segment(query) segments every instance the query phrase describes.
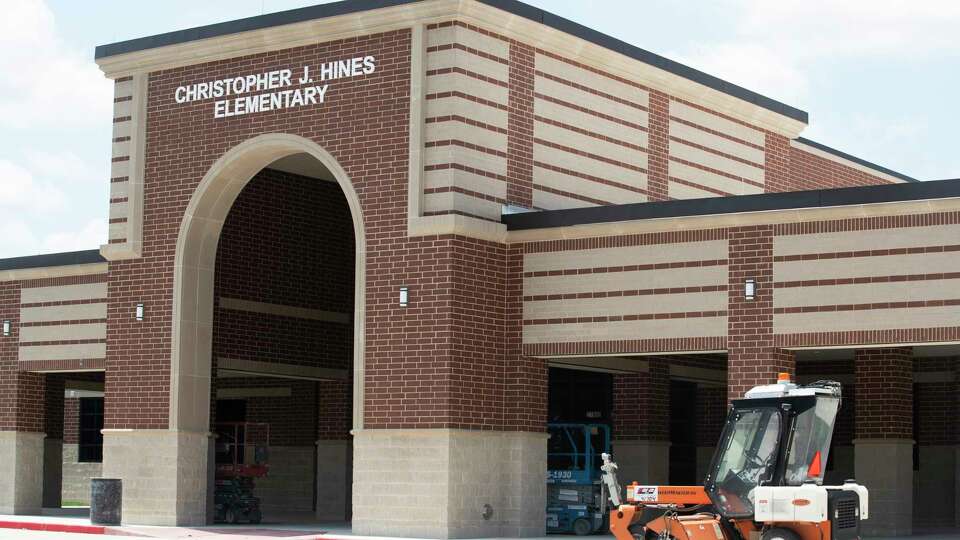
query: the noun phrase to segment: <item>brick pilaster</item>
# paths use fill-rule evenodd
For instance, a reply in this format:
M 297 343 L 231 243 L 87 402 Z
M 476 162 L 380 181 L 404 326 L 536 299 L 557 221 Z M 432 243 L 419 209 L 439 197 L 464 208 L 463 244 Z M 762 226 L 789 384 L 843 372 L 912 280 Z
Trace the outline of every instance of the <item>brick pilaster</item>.
M 648 141 L 648 168 L 647 182 L 651 201 L 668 200 L 669 131 L 669 98 L 666 94 L 652 89 L 649 94 Z
M 547 384 L 548 371 L 545 362 L 541 359 L 527 357 L 522 354 L 523 273 L 523 244 L 512 244 L 507 247 L 506 303 L 505 308 L 506 330 L 504 336 L 505 369 L 504 386 L 504 429 L 508 430 L 540 432 L 545 430 L 547 418 Z
M 767 133 L 765 139 L 765 168 L 764 175 L 766 192 L 783 192 L 800 189 L 796 187 L 791 188 L 790 143 L 788 137 L 772 133 Z
M 856 433 L 857 439 L 913 439 L 913 367 L 912 348 L 901 348 L 862 349 L 855 351 Z
M 627 440 L 631 439 L 669 441 L 669 363 L 665 358 L 651 357 L 649 361 L 649 371 L 645 373 L 614 375 L 613 432 L 613 437 L 617 440 Z
M 794 353 L 774 347 L 773 316 L 773 226 L 751 226 L 731 229 L 729 234 L 728 279 L 728 399 L 738 399 L 753 386 L 774 383 L 779 372 L 794 373 L 795 367 Z M 754 299 L 747 299 L 744 293 L 745 282 L 751 278 L 756 284 Z
M 533 207 L 533 148 L 535 52 L 532 46 L 516 42 L 510 44 L 508 105 L 509 109 L 507 151 L 507 199 L 508 203 L 526 207 Z

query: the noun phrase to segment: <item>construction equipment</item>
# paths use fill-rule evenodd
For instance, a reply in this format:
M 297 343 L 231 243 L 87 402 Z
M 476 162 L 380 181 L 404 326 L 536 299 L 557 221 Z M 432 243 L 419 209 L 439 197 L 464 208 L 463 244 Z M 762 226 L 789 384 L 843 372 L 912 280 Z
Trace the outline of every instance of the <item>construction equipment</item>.
M 215 501 L 214 521 L 234 524 L 243 520 L 253 524 L 261 523 L 262 518 L 259 498 L 254 495 L 255 479 L 265 477 L 268 472 L 269 425 L 264 423 L 238 422 L 226 422 L 216 424 L 215 460 L 216 464 L 214 503 Z
M 602 530 L 606 515 L 606 498 L 602 496 L 600 477 L 600 455 L 610 451 L 610 428 L 603 424 L 549 423 L 546 529 L 550 533 L 574 533 L 578 535 L 586 535 Z
M 840 383 L 824 381 L 802 386 L 791 383 L 788 374 L 780 374 L 777 384 L 758 386 L 748 391 L 743 399 L 734 400 L 709 471 L 703 486 L 649 486 L 632 483 L 623 493 L 616 477 L 617 467 L 608 454 L 603 454 L 602 476 L 605 496 L 613 503 L 609 528 L 617 540 L 848 540 L 860 538 L 860 521 L 868 518 L 868 490 L 851 479 L 839 486 L 822 486 L 835 421 L 841 400 Z M 648 521 L 643 516 L 646 509 L 657 509 L 662 515 Z

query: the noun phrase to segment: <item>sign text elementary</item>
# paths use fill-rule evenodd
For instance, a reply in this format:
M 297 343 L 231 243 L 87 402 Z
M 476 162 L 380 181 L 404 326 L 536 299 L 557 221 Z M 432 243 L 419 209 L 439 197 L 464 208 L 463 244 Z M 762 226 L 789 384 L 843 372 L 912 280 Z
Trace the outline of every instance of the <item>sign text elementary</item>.
M 324 102 L 329 85 L 319 83 L 375 73 L 376 67 L 376 58 L 370 55 L 323 63 L 315 70 L 308 65 L 302 66 L 294 79 L 294 70 L 282 69 L 261 73 L 202 82 L 178 87 L 174 96 L 176 103 L 181 104 L 210 99 L 214 99 L 214 118 L 222 118 L 281 109 L 312 105 Z

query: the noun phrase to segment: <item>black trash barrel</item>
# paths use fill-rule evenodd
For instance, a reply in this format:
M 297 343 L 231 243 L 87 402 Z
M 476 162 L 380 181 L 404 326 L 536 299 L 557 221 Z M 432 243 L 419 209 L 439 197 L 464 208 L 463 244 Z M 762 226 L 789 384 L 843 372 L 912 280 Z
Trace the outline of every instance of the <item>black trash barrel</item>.
M 122 483 L 121 479 L 91 478 L 90 520 L 92 524 L 101 525 L 121 525 L 122 490 Z

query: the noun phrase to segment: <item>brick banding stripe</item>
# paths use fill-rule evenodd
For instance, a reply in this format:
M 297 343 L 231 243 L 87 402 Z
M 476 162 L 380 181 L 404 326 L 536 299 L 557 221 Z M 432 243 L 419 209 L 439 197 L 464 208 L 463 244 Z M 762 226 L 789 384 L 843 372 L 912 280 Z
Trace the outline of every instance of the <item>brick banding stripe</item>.
M 90 304 L 102 304 L 107 302 L 107 298 L 90 298 L 88 299 L 62 300 L 58 301 L 27 303 L 20 304 L 21 309 L 22 308 L 53 307 L 58 306 L 81 305 Z
M 430 77 L 455 73 L 461 74 L 475 79 L 484 82 L 500 86 L 505 88 L 509 86 L 506 82 L 490 77 L 460 67 L 454 66 L 454 67 L 434 69 L 426 71 L 426 76 Z
M 726 336 L 706 336 L 694 338 L 663 338 L 632 340 L 556 343 L 523 344 L 522 348 L 524 356 L 567 356 L 591 354 L 636 353 L 651 352 L 664 353 L 668 352 L 705 351 L 721 351 L 727 349 Z
M 498 174 L 457 163 L 443 163 L 425 166 L 423 171 L 434 171 L 450 169 L 459 170 L 492 179 L 506 182 L 507 178 L 503 175 Z
M 616 139 L 599 133 L 551 119 L 543 116 L 535 115 L 535 120 L 577 133 L 610 143 L 618 145 L 630 149 L 647 153 L 646 147 L 624 141 L 620 139 Z
M 705 152 L 719 156 L 762 170 L 765 168 L 765 164 L 751 161 L 735 155 L 731 154 L 684 139 L 681 137 L 671 135 L 670 140 L 682 143 L 688 146 L 696 148 Z
M 117 123 L 128 122 L 132 120 L 132 116 L 125 116 L 121 117 L 117 117 L 113 118 L 113 123 Z
M 712 266 L 727 265 L 727 260 L 717 260 L 679 261 L 678 262 L 656 263 L 640 265 L 629 265 L 605 267 L 582 268 L 555 270 L 528 272 L 524 272 L 524 277 L 542 277 L 614 273 L 663 269 L 694 268 Z
M 729 196 L 733 194 L 723 191 L 719 189 L 694 182 L 671 176 L 668 176 L 668 181 L 685 185 L 720 196 Z
M 118 239 L 111 239 L 107 242 L 110 244 L 122 244 L 127 242 L 127 238 L 120 238 Z
M 458 115 L 448 115 L 446 116 L 431 117 L 425 119 L 425 124 L 432 124 L 448 122 L 458 122 L 491 131 L 503 134 L 507 134 L 508 133 L 507 129 L 496 126 L 475 120 Z
M 476 56 L 500 63 L 504 65 L 509 65 L 509 60 L 484 51 L 479 50 L 459 43 L 447 43 L 449 44 L 437 45 L 428 47 L 425 52 L 430 53 L 448 50 L 460 50 Z
M 536 76 L 556 82 L 596 96 L 601 97 L 610 101 L 644 111 L 648 110 L 647 106 L 612 95 L 578 83 L 573 81 L 552 75 L 539 70 L 535 71 Z
M 844 285 L 876 283 L 887 283 L 917 281 L 926 281 L 956 279 L 960 279 L 960 272 L 906 275 L 880 276 L 873 276 L 850 278 L 825 279 L 801 281 L 774 282 L 774 288 L 814 287 Z
M 533 166 L 580 178 L 589 181 L 639 193 L 651 196 L 650 190 L 636 186 L 626 184 L 565 168 L 538 161 L 534 161 Z M 549 191 L 549 188 L 538 183 L 535 188 Z
M 838 259 L 868 257 L 938 253 L 960 251 L 960 245 L 953 245 L 927 246 L 921 246 L 905 248 L 881 249 L 859 251 L 853 252 L 837 252 L 815 253 L 779 256 L 774 256 L 774 262 L 783 262 Z
M 458 215 L 495 223 L 499 223 L 501 221 L 488 217 L 459 210 L 443 210 L 441 211 L 432 211 L 423 213 L 424 216 Z
M 27 342 L 20 342 L 19 345 L 21 348 L 26 347 L 45 346 L 68 345 L 94 344 L 101 343 L 106 343 L 106 338 L 100 338 L 98 339 L 90 339 L 68 340 L 47 341 Z
M 559 300 L 588 299 L 639 296 L 696 293 L 725 291 L 728 289 L 728 285 L 723 285 L 710 285 L 668 288 L 624 290 L 603 291 L 541 295 L 524 296 L 523 301 L 529 302 Z
M 111 183 L 120 183 L 129 181 L 129 177 L 127 176 L 122 176 L 118 177 L 112 177 L 110 180 Z
M 440 92 L 428 94 L 425 97 L 426 100 L 434 100 L 455 97 L 461 98 L 475 103 L 505 111 L 509 111 L 509 107 L 506 105 L 458 91 L 450 91 L 446 92 Z
M 721 240 L 728 240 L 729 229 L 698 229 L 696 230 L 688 230 L 648 233 L 619 236 L 605 236 L 599 237 L 529 242 L 524 244 L 524 253 L 528 254 L 539 253 L 558 252 L 570 250 L 580 250 L 667 244 Z
M 571 147 L 534 137 L 534 142 L 538 144 L 583 157 L 592 159 L 623 168 L 646 174 L 648 172 L 647 169 L 634 165 L 622 162 L 606 157 L 587 152 Z M 637 150 L 646 153 L 645 149 L 636 146 Z
M 429 188 L 424 189 L 424 194 L 446 193 L 451 192 L 456 193 L 475 198 L 485 200 L 502 204 L 506 204 L 506 199 L 489 195 L 482 193 L 466 189 L 459 186 L 443 186 L 445 187 Z
M 132 101 L 133 100 L 133 96 L 121 96 L 123 97 L 118 97 L 114 98 L 114 103 L 119 103 L 123 102 Z
M 125 142 L 132 140 L 133 139 L 129 136 L 125 136 L 121 137 L 117 137 L 112 139 L 112 142 L 116 143 Z
M 960 211 L 894 216 L 870 217 L 797 223 L 779 224 L 774 225 L 774 235 L 782 236 L 840 232 L 851 232 L 865 230 L 891 229 L 960 224 Z
M 597 199 L 591 197 L 570 192 L 538 184 L 534 186 L 534 192 L 538 191 L 557 195 L 596 205 L 607 205 L 612 203 L 608 201 Z
M 493 149 L 467 142 L 455 139 L 444 140 L 425 142 L 425 148 L 452 146 L 458 146 L 478 151 L 484 153 L 504 158 L 507 158 L 507 152 Z
M 773 309 L 775 314 L 788 314 L 822 312 L 857 311 L 893 309 L 908 309 L 929 307 L 960 306 L 960 299 L 941 299 L 937 300 L 925 300 L 898 302 L 883 302 L 859 304 L 826 305 L 810 306 L 782 307 Z
M 130 160 L 130 156 L 118 156 L 116 157 L 112 157 L 111 160 L 112 163 L 123 162 L 129 161 Z
M 654 320 L 697 318 L 725 317 L 728 314 L 726 310 L 718 311 L 682 312 L 671 312 L 644 314 L 614 315 L 608 316 L 573 317 L 549 319 L 525 319 L 522 323 L 526 326 L 568 324 L 593 323 L 619 322 L 623 321 Z
M 709 172 L 735 180 L 747 184 L 761 188 L 765 188 L 765 184 L 763 182 L 759 182 L 744 178 L 728 172 L 713 168 L 694 162 L 673 156 L 671 156 L 669 160 L 679 163 L 708 172 Z
M 106 366 L 106 359 L 98 358 L 100 359 L 77 359 L 53 360 L 18 361 L 18 371 L 52 371 L 56 370 L 67 371 L 92 370 L 103 370 Z
M 447 27 L 456 26 L 464 28 L 488 37 L 494 38 L 503 41 L 508 42 L 512 41 L 510 39 L 486 29 L 469 24 L 459 20 L 453 20 L 449 21 L 430 24 L 425 27 L 430 30 Z
M 106 323 L 108 319 L 79 319 L 75 320 L 42 321 L 36 322 L 21 322 L 19 326 L 22 328 L 31 327 L 62 326 L 68 326 L 84 324 Z
M 621 118 L 608 115 L 604 113 L 562 100 L 545 94 L 535 93 L 535 98 L 550 102 L 599 118 L 641 131 L 647 131 L 649 127 L 624 120 Z
M 906 343 L 949 342 L 960 340 L 960 327 L 940 327 L 936 328 L 923 328 L 888 330 L 863 330 L 853 331 L 786 334 L 777 335 L 775 339 L 777 347 L 811 347 L 843 345 L 902 344 Z
M 111 218 L 108 220 L 108 224 L 114 224 L 125 223 L 129 220 L 128 219 L 127 217 L 121 217 L 117 218 Z
M 106 272 L 101 274 L 95 274 L 57 277 L 49 278 L 40 278 L 21 281 L 21 288 L 25 289 L 52 286 L 85 284 L 104 283 L 108 281 Z
M 725 132 L 720 131 L 698 124 L 694 122 L 671 115 L 669 118 L 672 121 L 689 126 L 712 135 L 732 141 L 758 150 L 765 151 L 765 147 L 736 137 L 735 135 Z M 687 144 L 693 144 L 688 142 L 684 141 Z
M 128 197 L 119 197 L 115 198 L 112 198 L 108 201 L 112 204 L 128 202 Z

